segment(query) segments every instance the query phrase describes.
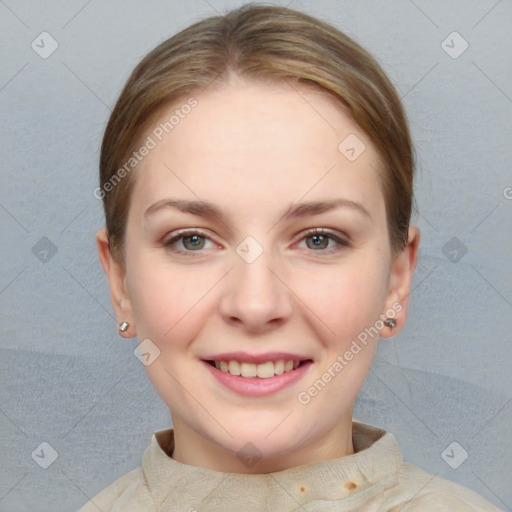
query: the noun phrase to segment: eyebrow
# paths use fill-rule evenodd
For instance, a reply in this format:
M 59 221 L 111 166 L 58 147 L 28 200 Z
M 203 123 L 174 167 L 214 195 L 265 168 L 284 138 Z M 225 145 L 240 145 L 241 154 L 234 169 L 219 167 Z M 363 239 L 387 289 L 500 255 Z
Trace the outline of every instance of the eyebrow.
M 371 220 L 371 215 L 367 209 L 360 203 L 346 198 L 336 198 L 338 199 L 322 200 L 292 204 L 281 215 L 281 220 L 289 220 L 293 218 L 304 217 L 316 215 L 342 207 L 351 209 L 360 213 Z M 169 198 L 160 200 L 148 207 L 143 216 L 147 217 L 158 211 L 169 208 L 174 208 L 182 212 L 217 220 L 225 224 L 227 223 L 227 216 L 223 209 L 208 201 L 196 200 L 180 200 Z

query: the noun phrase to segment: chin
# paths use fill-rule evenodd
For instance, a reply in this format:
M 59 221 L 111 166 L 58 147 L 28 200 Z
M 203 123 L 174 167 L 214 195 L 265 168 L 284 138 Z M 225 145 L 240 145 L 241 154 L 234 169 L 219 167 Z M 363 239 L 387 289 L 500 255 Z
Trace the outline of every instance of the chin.
M 234 437 L 230 437 L 224 430 L 221 438 L 216 441 L 227 450 L 237 454 L 245 447 L 249 452 L 252 448 L 260 457 L 271 459 L 282 457 L 290 453 L 293 449 L 290 443 L 296 444 L 299 439 L 295 428 L 291 429 L 291 425 L 286 425 L 287 420 L 283 421 L 283 417 L 287 415 L 279 414 L 264 422 L 235 422 L 230 425 L 224 424 L 225 429 Z

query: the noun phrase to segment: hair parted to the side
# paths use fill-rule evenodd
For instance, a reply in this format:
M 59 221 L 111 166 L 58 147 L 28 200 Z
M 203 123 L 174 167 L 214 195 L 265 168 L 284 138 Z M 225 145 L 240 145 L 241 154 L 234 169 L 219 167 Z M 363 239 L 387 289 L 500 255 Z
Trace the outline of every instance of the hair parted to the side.
M 374 58 L 352 39 L 329 24 L 297 11 L 286 8 L 251 3 L 229 12 L 223 16 L 214 16 L 195 23 L 162 43 L 145 56 L 132 72 L 119 97 L 106 127 L 100 154 L 100 185 L 101 189 L 113 177 L 142 139 L 148 128 L 158 117 L 162 109 L 200 92 L 215 81 L 215 86 L 222 85 L 234 74 L 249 80 L 286 80 L 293 84 L 306 84 L 332 94 L 350 117 L 369 138 L 380 155 L 382 166 L 379 172 L 384 197 L 392 252 L 396 254 L 407 244 L 410 219 L 412 213 L 414 161 L 412 142 L 405 113 L 395 88 Z M 124 245 L 125 231 L 135 170 L 102 196 L 111 251 L 116 260 L 125 265 Z

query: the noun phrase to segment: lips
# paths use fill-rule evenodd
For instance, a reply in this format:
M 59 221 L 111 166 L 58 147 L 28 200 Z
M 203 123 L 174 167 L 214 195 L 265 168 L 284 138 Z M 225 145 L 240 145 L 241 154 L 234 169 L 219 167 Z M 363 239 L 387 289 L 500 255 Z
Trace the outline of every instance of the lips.
M 266 379 L 292 371 L 296 369 L 304 363 L 312 360 L 300 355 L 282 352 L 269 352 L 262 354 L 250 354 L 242 352 L 230 352 L 212 356 L 211 359 L 205 359 L 203 360 L 217 369 L 235 376 L 240 376 L 248 378 L 259 378 Z
M 250 371 L 248 376 L 240 375 L 234 375 L 227 371 L 216 367 L 214 361 L 203 360 L 202 363 L 212 377 L 224 387 L 238 394 L 253 397 L 262 397 L 272 395 L 292 386 L 305 376 L 313 365 L 311 358 L 300 362 L 296 368 L 279 374 L 275 374 L 275 369 L 271 372 L 270 365 L 275 366 L 272 362 L 257 365 L 253 363 L 242 363 L 242 365 L 248 365 L 254 367 L 259 366 L 263 366 L 263 373 L 254 375 L 254 370 Z

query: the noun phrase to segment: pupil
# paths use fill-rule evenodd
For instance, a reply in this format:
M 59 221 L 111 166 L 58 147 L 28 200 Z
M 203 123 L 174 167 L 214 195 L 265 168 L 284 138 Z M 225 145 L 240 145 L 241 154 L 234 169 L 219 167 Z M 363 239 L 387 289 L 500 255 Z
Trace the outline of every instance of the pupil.
M 192 246 L 196 248 L 200 245 L 200 236 L 198 235 L 190 235 L 184 238 L 186 239 L 183 240 L 187 241 L 192 242 Z
M 316 247 L 318 247 L 323 243 L 321 242 L 325 242 L 324 237 L 324 235 L 312 235 L 313 243 Z

